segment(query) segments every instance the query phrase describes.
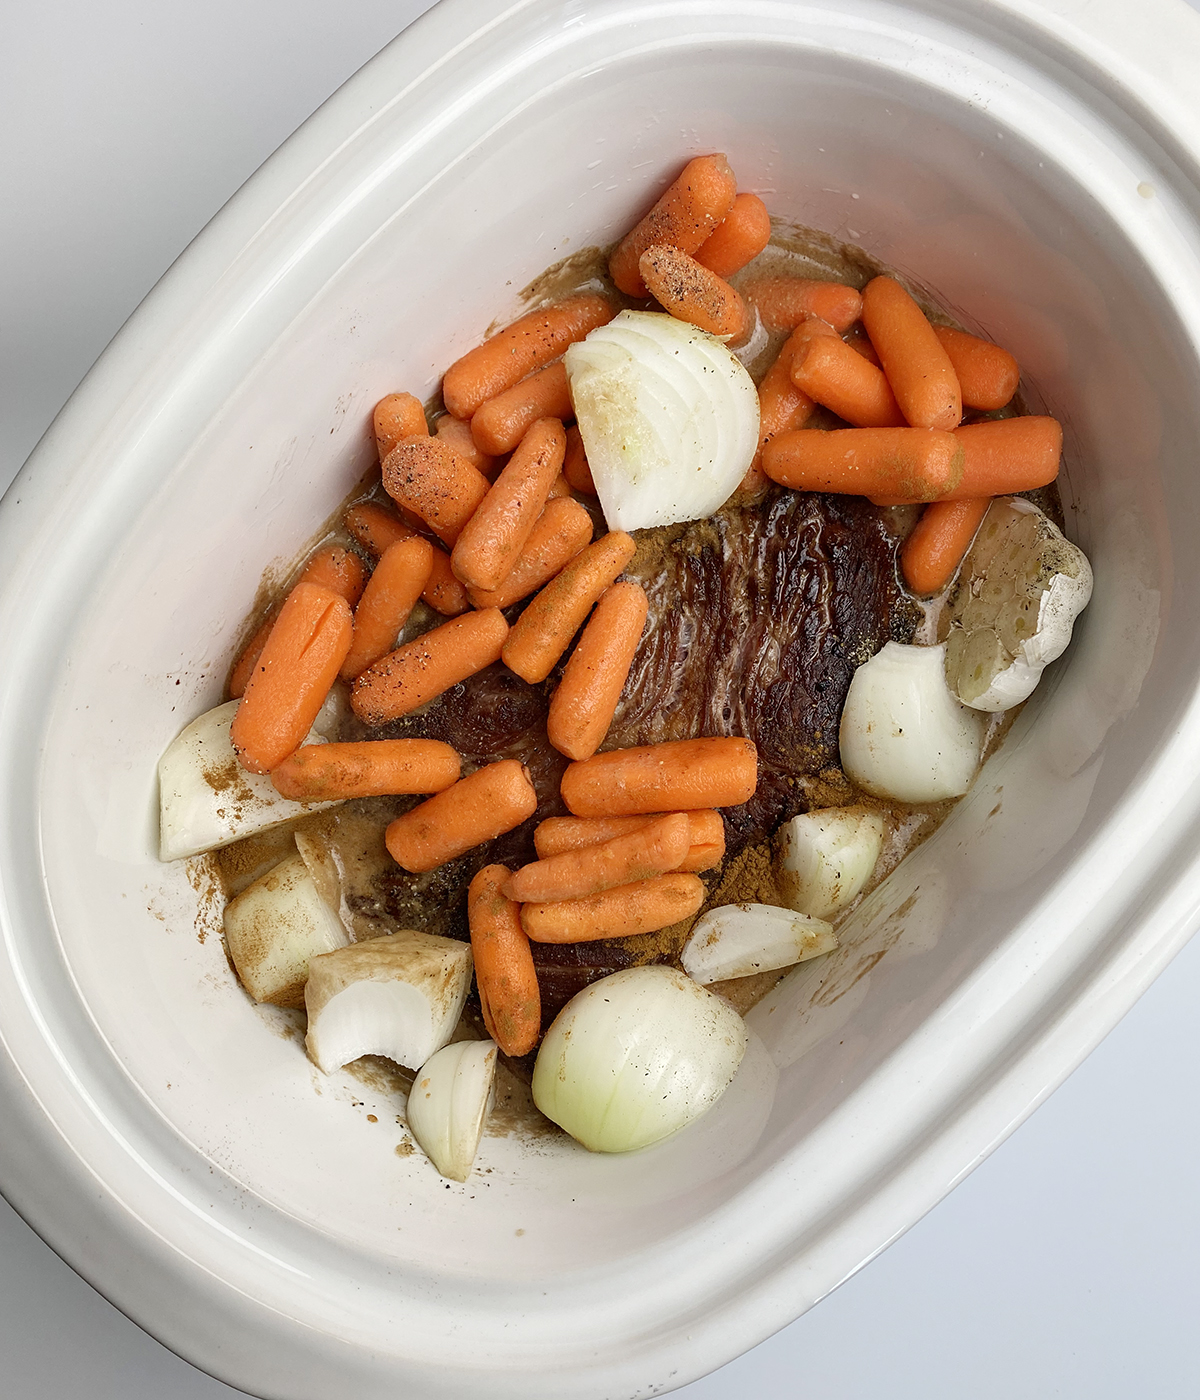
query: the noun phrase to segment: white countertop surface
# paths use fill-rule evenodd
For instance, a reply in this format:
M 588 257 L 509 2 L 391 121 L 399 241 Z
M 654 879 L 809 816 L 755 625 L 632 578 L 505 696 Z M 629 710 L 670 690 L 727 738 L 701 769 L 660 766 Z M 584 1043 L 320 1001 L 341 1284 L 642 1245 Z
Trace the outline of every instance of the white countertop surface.
M 676 1393 L 691 1400 L 992 1400 L 1134 1400 L 1192 1400 L 1200 1394 L 1200 1245 L 1200 942 L 1193 942 L 1075 1075 L 953 1194 L 876 1261 L 786 1330 L 714 1375 Z M 181 4 L 178 0 L 41 0 L 40 5 L 6 6 L 0 35 L 0 487 L 6 486 L 70 392 L 144 294 L 219 206 L 325 97 L 427 6 L 422 0 L 247 0 Z M 178 1359 L 128 1321 L 68 1268 L 0 1200 L 0 1394 L 7 1400 L 211 1400 L 239 1394 Z

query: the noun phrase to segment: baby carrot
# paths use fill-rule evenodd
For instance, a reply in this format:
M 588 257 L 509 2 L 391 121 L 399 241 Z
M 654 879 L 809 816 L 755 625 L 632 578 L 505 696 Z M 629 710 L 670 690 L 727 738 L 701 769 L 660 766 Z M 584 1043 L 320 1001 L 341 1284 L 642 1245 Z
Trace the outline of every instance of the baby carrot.
M 468 890 L 468 917 L 475 975 L 485 1027 L 503 1054 L 515 1057 L 529 1053 L 537 1043 L 541 1018 L 540 990 L 527 936 L 521 928 L 518 905 L 506 898 L 501 889 L 511 873 L 504 865 L 489 865 L 475 875 Z
M 979 410 L 994 411 L 1007 405 L 1015 394 L 1020 378 L 1019 366 L 1014 357 L 997 345 L 959 330 L 941 326 L 933 328 L 951 363 L 959 382 L 964 406 Z
M 853 325 L 846 334 L 846 343 L 857 353 L 877 368 L 882 368 L 879 359 L 861 322 Z
M 678 813 L 659 817 L 642 828 L 578 850 L 565 852 L 527 865 L 511 876 L 504 887 L 508 898 L 518 902 L 547 902 L 581 898 L 676 870 L 688 853 L 690 829 L 686 814 Z
M 489 481 L 441 439 L 413 437 L 402 440 L 382 463 L 383 484 L 388 493 L 401 507 L 411 511 L 423 521 L 451 548 L 462 529 L 488 491 Z
M 481 451 L 496 456 L 513 451 L 534 423 L 543 418 L 572 419 L 574 415 L 564 363 L 560 360 L 520 381 L 517 385 L 483 404 L 471 418 L 470 429 L 474 442 Z
M 565 431 L 559 418 L 547 417 L 533 424 L 469 521 L 464 526 L 450 558 L 456 576 L 468 587 L 491 590 L 500 586 L 511 571 L 547 501 L 549 491 L 560 471 L 565 451 Z
M 416 397 L 407 393 L 389 394 L 377 404 L 374 411 L 373 424 L 379 459 L 381 463 L 402 438 L 415 435 L 428 435 L 428 427 L 423 407 Z
M 377 556 L 381 556 L 390 544 L 413 537 L 414 531 L 391 512 L 371 502 L 362 502 L 347 509 L 344 515 L 345 527 L 357 541 Z M 430 578 L 422 594 L 424 601 L 436 611 L 446 616 L 458 616 L 471 606 L 464 587 L 452 574 L 449 556 L 434 544 Z
M 643 297 L 648 293 L 639 268 L 641 254 L 653 244 L 666 244 L 693 255 L 712 234 L 732 209 L 736 196 L 736 179 L 723 153 L 693 158 L 652 208 L 621 241 L 610 257 L 609 272 L 616 286 L 628 296 Z
M 378 562 L 354 614 L 352 645 L 341 667 L 340 678 L 351 681 L 395 647 L 398 636 L 429 580 L 433 561 L 433 546 L 426 540 L 415 536 L 390 545 Z
M 881 275 L 869 282 L 863 293 L 862 319 L 903 415 L 911 426 L 949 431 L 958 426 L 962 415 L 961 391 L 951 361 L 920 306 L 895 279 Z
M 658 818 L 658 813 L 634 816 L 602 818 L 563 817 L 545 819 L 536 828 L 534 838 L 537 855 L 543 859 L 568 851 L 581 849 L 641 829 Z M 687 811 L 690 844 L 687 855 L 676 869 L 686 872 L 703 871 L 719 863 L 725 852 L 725 830 L 720 814 L 712 810 Z
M 494 477 L 499 465 L 496 458 L 480 450 L 473 437 L 470 423 L 456 418 L 448 413 L 438 418 L 435 427 L 436 436 L 490 480 Z
M 901 562 L 904 579 L 911 591 L 919 595 L 930 595 L 940 592 L 950 581 L 966 553 L 990 504 L 991 498 L 978 497 L 951 501 L 937 501 L 927 505 L 917 525 L 901 547 Z
M 395 739 L 374 741 L 302 745 L 270 773 L 272 782 L 281 795 L 296 801 L 313 802 L 390 795 L 440 792 L 459 780 L 462 767 L 458 753 L 447 743 L 425 739 Z
M 694 254 L 696 261 L 722 278 L 727 278 L 739 271 L 767 247 L 771 231 L 770 216 L 764 203 L 758 196 L 750 193 L 738 193 L 727 216 Z
M 812 332 L 806 329 L 806 323 L 814 318 L 806 317 L 789 337 L 758 386 L 760 405 L 760 433 L 758 450 L 739 488 L 742 497 L 757 498 L 770 486 L 762 467 L 762 450 L 766 443 L 779 432 L 802 428 L 813 412 L 815 402 L 793 383 L 791 372 L 796 354 L 802 345 L 806 345 Z M 820 325 L 827 326 L 829 335 L 836 335 L 831 326 L 821 320 Z
M 563 472 L 560 471 L 551 485 L 548 495 L 548 500 L 572 497 L 572 489 Z
M 552 745 L 568 757 L 577 761 L 593 756 L 606 735 L 637 650 L 648 613 L 648 600 L 642 587 L 634 582 L 613 583 L 602 595 L 568 662 L 561 680 L 551 698 L 547 720 L 547 734 Z
M 703 882 L 694 874 L 672 873 L 618 887 L 586 898 L 563 901 L 525 904 L 521 910 L 522 927 L 531 940 L 544 943 L 572 943 L 624 937 L 658 930 L 687 918 L 698 911 L 706 897 Z
M 279 766 L 304 740 L 333 684 L 352 640 L 351 610 L 344 597 L 310 583 L 299 583 L 286 598 L 240 701 L 231 726 L 231 740 L 241 765 L 250 772 L 265 773 Z
M 278 614 L 272 611 L 258 628 L 237 658 L 229 675 L 228 688 L 230 698 L 241 698 L 255 667 Z
M 606 535 L 579 553 L 535 597 L 515 623 L 503 648 L 502 657 L 509 669 L 530 683 L 538 683 L 546 678 L 602 593 L 618 576 L 636 552 L 635 542 L 626 532 L 615 531 Z
M 471 418 L 481 405 L 512 387 L 529 374 L 561 356 L 569 345 L 584 338 L 591 330 L 611 320 L 618 308 L 602 296 L 586 292 L 528 313 L 456 361 L 444 374 L 443 397 L 448 411 L 458 419 Z
M 773 277 L 752 280 L 741 288 L 746 301 L 756 307 L 767 330 L 774 332 L 794 330 L 806 316 L 817 316 L 832 325 L 839 334 L 844 333 L 862 314 L 862 297 L 856 289 L 840 283 L 792 277 Z
M 883 370 L 872 365 L 837 336 L 812 339 L 793 360 L 792 376 L 794 384 L 813 399 L 856 427 L 898 427 L 906 424 Z
M 944 499 L 956 500 L 970 497 L 1002 495 L 1031 490 L 1048 484 L 1057 478 L 1060 465 L 1063 436 L 1061 425 L 1053 417 L 1031 415 L 968 425 L 957 429 L 953 435 L 964 451 L 963 479 Z
M 496 590 L 469 589 L 470 599 L 476 608 L 505 608 L 534 592 L 560 572 L 566 564 L 591 542 L 593 531 L 592 519 L 586 509 L 576 501 L 569 498 L 549 500 L 535 524 L 511 571 Z
M 669 810 L 689 810 L 740 805 L 750 799 L 757 787 L 757 755 L 754 743 L 744 738 L 700 738 L 607 752 L 568 766 L 561 781 L 561 793 L 571 814 L 588 817 L 634 815 Z
M 385 831 L 385 844 L 391 856 L 405 869 L 415 874 L 429 871 L 479 845 L 515 828 L 537 810 L 537 795 L 524 766 L 514 759 L 489 764 L 391 822 Z
M 595 496 L 597 494 L 578 426 L 567 428 L 566 449 L 563 467 L 563 473 L 572 489 L 581 493 Z
M 919 428 L 852 428 L 825 432 L 807 429 L 779 434 L 766 445 L 763 455 L 764 470 L 771 479 L 793 489 L 894 498 L 911 501 L 932 500 L 947 497 L 963 478 L 964 450 L 954 434 Z
M 351 706 L 355 714 L 368 725 L 378 725 L 407 714 L 498 660 L 509 627 L 497 608 L 468 613 L 447 622 L 390 653 L 363 672 L 352 685 Z
M 712 334 L 723 337 L 741 337 L 747 326 L 747 311 L 741 297 L 733 287 L 687 254 L 667 244 L 653 244 L 642 253 L 638 266 L 647 288 L 669 314 Z

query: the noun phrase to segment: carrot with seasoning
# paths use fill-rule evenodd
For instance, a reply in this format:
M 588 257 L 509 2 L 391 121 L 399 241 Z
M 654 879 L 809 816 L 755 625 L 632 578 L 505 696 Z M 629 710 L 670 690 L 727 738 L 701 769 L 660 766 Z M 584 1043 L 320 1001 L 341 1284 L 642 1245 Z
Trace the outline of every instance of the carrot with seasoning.
M 489 609 L 457 617 L 400 647 L 371 666 L 355 680 L 351 694 L 351 706 L 355 714 L 368 725 L 377 725 L 403 716 L 499 660 L 509 627 L 498 609 Z
M 469 885 L 467 907 L 474 968 L 485 1027 L 503 1054 L 514 1057 L 529 1053 L 537 1043 L 541 1019 L 540 989 L 527 935 L 521 927 L 519 907 L 501 892 L 511 872 L 504 865 L 490 865 L 478 872 Z
M 574 417 L 565 367 L 560 360 L 520 381 L 517 385 L 483 404 L 471 418 L 470 429 L 474 442 L 482 452 L 496 456 L 513 451 L 536 421 L 546 418 L 568 420 Z
M 634 815 L 656 812 L 734 806 L 747 802 L 757 787 L 757 751 L 753 742 L 743 738 L 700 738 L 607 752 L 569 765 L 561 781 L 561 794 L 571 814 L 590 817 Z
M 427 540 L 414 536 L 390 545 L 379 560 L 354 614 L 352 644 L 340 671 L 341 679 L 352 681 L 368 667 L 394 649 L 400 632 L 429 581 L 433 562 L 433 547 Z
M 460 755 L 447 743 L 424 739 L 397 739 L 389 740 L 302 745 L 270 773 L 272 782 L 282 796 L 301 802 L 318 802 L 378 796 L 441 792 L 459 780 L 461 772 Z
M 496 590 L 469 589 L 470 599 L 476 608 L 505 608 L 536 591 L 556 575 L 591 542 L 594 527 L 590 515 L 582 505 L 569 497 L 549 500 L 535 524 L 511 571 Z
M 909 588 L 918 595 L 931 595 L 939 592 L 947 585 L 964 558 L 992 499 L 983 497 L 951 501 L 938 501 L 926 506 L 920 520 L 901 548 L 902 573 Z
M 361 502 L 347 509 L 343 517 L 347 530 L 365 548 L 378 556 L 382 555 L 390 544 L 413 537 L 415 532 L 391 512 L 372 502 Z M 434 545 L 430 578 L 422 594 L 424 601 L 436 611 L 452 618 L 466 611 L 471 605 L 464 586 L 453 576 L 449 557 L 442 549 Z
M 736 339 L 742 337 L 748 325 L 747 309 L 739 293 L 725 281 L 686 253 L 667 244 L 655 244 L 642 253 L 638 268 L 649 291 L 670 315 L 717 336 Z
M 708 239 L 730 212 L 736 199 L 736 179 L 724 154 L 713 154 L 692 159 L 653 207 L 620 242 L 610 257 L 609 272 L 616 286 L 628 296 L 643 297 L 648 293 L 638 266 L 642 253 L 654 244 L 666 244 L 693 255 Z
M 722 278 L 727 278 L 739 271 L 762 252 L 769 242 L 771 230 L 770 216 L 765 204 L 758 196 L 750 193 L 738 193 L 727 216 L 694 254 L 696 261 Z
M 453 547 L 463 527 L 477 508 L 489 489 L 488 479 L 456 453 L 442 439 L 410 437 L 401 441 L 383 462 L 381 468 L 384 487 L 395 502 L 421 519 L 448 545 Z
M 561 680 L 550 700 L 546 731 L 551 744 L 570 759 L 579 760 L 593 756 L 607 733 L 640 642 L 648 612 L 648 600 L 643 588 L 634 582 L 613 583 L 602 595 L 568 662 Z
M 762 467 L 762 454 L 765 444 L 780 432 L 803 428 L 811 416 L 815 406 L 813 399 L 794 384 L 792 377 L 792 368 L 796 357 L 815 334 L 837 335 L 832 326 L 816 317 L 805 317 L 791 334 L 758 386 L 760 405 L 760 430 L 758 450 L 739 488 L 742 496 L 754 499 L 766 492 L 769 484 Z
M 575 851 L 569 851 L 531 863 L 514 873 L 505 884 L 505 894 L 514 901 L 543 903 L 581 898 L 676 870 L 687 854 L 690 844 L 690 826 L 685 813 L 663 815 L 639 829 Z
M 695 914 L 704 902 L 705 890 L 703 882 L 695 874 L 671 873 L 608 890 L 599 894 L 574 900 L 524 904 L 521 910 L 522 927 L 531 940 L 544 943 L 574 943 L 609 938 L 621 938 L 665 928 Z
M 514 828 L 537 811 L 537 795 L 524 766 L 515 760 L 505 760 L 487 765 L 394 820 L 386 829 L 385 844 L 393 859 L 411 873 L 425 873 Z
M 636 553 L 636 544 L 626 532 L 616 531 L 606 535 L 575 556 L 557 576 L 540 591 L 514 624 L 502 652 L 504 663 L 516 674 L 530 683 L 538 683 L 546 678 L 601 595 L 615 580 Z
M 552 484 L 548 493 L 548 500 L 568 498 L 572 495 L 572 488 L 561 470 Z
M 566 449 L 563 467 L 563 473 L 572 489 L 581 493 L 595 496 L 597 492 L 587 459 L 581 435 L 577 426 L 567 428 Z
M 435 425 L 436 436 L 490 480 L 494 477 L 500 465 L 497 458 L 480 450 L 473 437 L 470 422 L 458 419 L 447 413 L 438 418 Z
M 340 546 L 326 546 L 313 553 L 295 582 L 311 583 L 343 596 L 351 608 L 356 605 L 363 591 L 367 572 L 358 556 Z M 230 674 L 228 687 L 231 698 L 241 698 L 278 616 L 278 609 L 273 609 L 240 654 Z
M 832 325 L 839 334 L 845 333 L 862 314 L 862 296 L 856 289 L 840 283 L 792 277 L 772 277 L 753 280 L 743 285 L 742 292 L 747 302 L 756 308 L 767 330 L 773 332 L 794 330 L 807 316 L 816 316 Z
M 429 431 L 423 407 L 416 397 L 408 393 L 389 394 L 376 405 L 373 416 L 373 424 L 379 459 L 381 463 L 402 438 L 417 435 L 427 436 Z
M 794 384 L 813 399 L 856 427 L 905 427 L 906 422 L 884 373 L 836 336 L 813 338 L 793 360 L 792 377 Z
M 958 426 L 962 416 L 962 394 L 952 363 L 926 316 L 912 296 L 892 277 L 878 276 L 868 283 L 863 293 L 862 320 L 902 412 L 910 426 L 948 431 Z
M 586 292 L 528 313 L 460 358 L 446 372 L 443 379 L 443 398 L 449 412 L 457 418 L 470 419 L 481 405 L 516 385 L 523 378 L 561 356 L 568 347 L 611 319 L 619 309 L 605 297 Z
M 548 818 L 540 822 L 534 833 L 535 850 L 541 859 L 601 843 L 643 828 L 664 813 L 604 818 L 567 817 Z M 710 809 L 685 812 L 689 822 L 689 850 L 677 869 L 686 872 L 702 871 L 717 864 L 725 853 L 725 829 L 719 813 Z
M 298 583 L 286 599 L 241 698 L 231 726 L 231 741 L 242 768 L 263 774 L 277 767 L 302 744 L 337 676 L 352 639 L 351 611 L 344 597 L 310 583 Z
M 939 326 L 933 329 L 953 367 L 960 386 L 963 405 L 976 410 L 993 411 L 1003 408 L 1010 402 L 1018 387 L 1020 372 L 1016 358 L 999 346 L 960 330 Z
M 963 451 L 963 471 L 959 482 L 938 499 L 950 501 L 1004 495 L 1036 489 L 1055 481 L 1060 468 L 1063 434 L 1058 420 L 1045 416 L 1030 415 L 967 425 L 955 430 L 952 435 Z M 900 493 L 870 493 L 874 504 L 886 506 L 908 505 L 932 498 Z
M 965 453 L 955 434 L 928 429 L 910 428 L 852 428 L 824 432 L 807 429 L 779 434 L 764 447 L 763 464 L 767 477 L 792 489 L 895 498 L 910 501 L 931 500 L 947 497 L 963 478 Z
M 500 586 L 511 571 L 547 501 L 551 488 L 559 474 L 565 450 L 565 429 L 557 418 L 544 418 L 532 426 L 461 533 L 450 558 L 455 574 L 468 587 L 491 590 Z

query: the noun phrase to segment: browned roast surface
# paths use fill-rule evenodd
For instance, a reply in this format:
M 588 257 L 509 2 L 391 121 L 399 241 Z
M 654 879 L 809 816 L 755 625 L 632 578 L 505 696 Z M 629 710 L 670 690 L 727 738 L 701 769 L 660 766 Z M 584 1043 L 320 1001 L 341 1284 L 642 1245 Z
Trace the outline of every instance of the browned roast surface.
M 874 507 L 859 498 L 807 495 L 780 490 L 758 507 L 727 507 L 709 520 L 639 534 L 639 552 L 625 575 L 643 584 L 650 600 L 649 621 L 604 748 L 616 748 L 690 737 L 732 735 L 753 738 L 760 756 L 760 787 L 751 802 L 725 813 L 729 854 L 766 837 L 784 820 L 807 807 L 800 782 L 838 764 L 838 722 L 852 672 L 890 639 L 911 637 L 913 620 L 895 579 L 895 543 Z M 411 876 L 396 867 L 379 876 L 379 904 L 403 924 L 466 938 L 465 895 L 470 878 L 483 866 L 497 861 L 514 868 L 535 858 L 532 835 L 538 820 L 564 812 L 558 789 L 566 760 L 549 746 L 545 731 L 547 697 L 558 677 L 532 688 L 498 664 L 448 692 L 420 713 L 371 732 L 377 737 L 423 736 L 448 741 L 473 765 L 513 756 L 527 764 L 540 799 L 539 812 L 521 827 L 426 876 Z M 571 996 L 597 977 L 633 964 L 671 959 L 678 951 L 667 936 L 564 946 L 534 945 L 544 1003 L 544 1025 Z

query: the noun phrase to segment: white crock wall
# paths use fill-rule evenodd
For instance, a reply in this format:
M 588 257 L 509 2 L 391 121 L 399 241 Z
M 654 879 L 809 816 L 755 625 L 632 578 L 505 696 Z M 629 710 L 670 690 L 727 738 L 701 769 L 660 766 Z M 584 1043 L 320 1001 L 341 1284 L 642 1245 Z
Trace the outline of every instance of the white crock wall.
M 1200 647 L 1188 527 L 1199 509 L 1195 186 L 1140 121 L 1108 104 L 1087 67 L 991 5 L 941 12 L 863 2 L 831 12 L 801 5 L 576 5 L 459 3 L 435 12 L 357 78 L 257 176 L 152 297 L 49 436 L 4 526 L 23 535 L 6 638 L 23 686 L 6 686 L 5 733 L 37 734 L 39 750 L 7 754 L 8 961 L 0 1006 L 29 1141 L 10 1147 L 5 1185 L 41 1230 L 113 1300 L 198 1364 L 263 1395 L 384 1396 L 403 1378 L 428 1395 L 495 1396 L 652 1394 L 708 1369 L 788 1321 L 919 1215 L 1085 1053 L 1180 939 L 1195 897 L 1184 871 L 1197 744 L 1187 731 Z M 855 242 L 935 291 L 954 313 L 1018 354 L 1034 401 L 1065 421 L 1069 531 L 1091 554 L 1098 588 L 1077 640 L 949 823 L 851 920 L 838 953 L 801 969 L 749 1017 L 759 1039 L 719 1110 L 671 1142 L 629 1159 L 594 1158 L 564 1140 L 488 1137 L 467 1185 L 447 1187 L 419 1156 L 396 1157 L 398 1104 L 350 1077 L 319 1075 L 276 1013 L 252 1008 L 229 971 L 204 881 L 154 861 L 154 761 L 185 721 L 219 700 L 232 646 L 265 561 L 290 561 L 370 463 L 369 407 L 388 390 L 433 391 L 440 369 L 518 307 L 518 289 L 563 255 L 617 237 L 688 154 L 720 148 L 774 211 Z M 473 15 L 492 30 L 455 50 Z M 13 816 L 36 809 L 36 833 Z

